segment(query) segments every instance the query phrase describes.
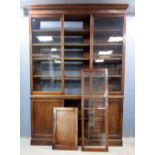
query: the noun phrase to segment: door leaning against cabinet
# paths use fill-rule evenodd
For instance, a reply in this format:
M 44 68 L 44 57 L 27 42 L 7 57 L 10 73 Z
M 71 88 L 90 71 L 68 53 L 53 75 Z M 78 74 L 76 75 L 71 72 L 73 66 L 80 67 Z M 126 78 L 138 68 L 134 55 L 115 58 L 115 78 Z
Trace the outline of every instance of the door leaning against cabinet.
M 53 134 L 54 138 L 53 143 L 53 149 L 71 150 L 76 150 L 78 147 L 77 139 L 78 133 L 77 131 L 78 127 L 78 115 L 77 108 L 66 108 L 60 107 L 62 108 L 54 108 L 53 115 Z

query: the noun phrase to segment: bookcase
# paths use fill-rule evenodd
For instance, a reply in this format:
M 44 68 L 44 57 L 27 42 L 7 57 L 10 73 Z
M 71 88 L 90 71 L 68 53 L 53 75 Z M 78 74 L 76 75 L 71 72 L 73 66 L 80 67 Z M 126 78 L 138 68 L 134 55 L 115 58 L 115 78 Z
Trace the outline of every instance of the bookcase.
M 124 88 L 125 56 L 125 11 L 129 5 L 125 4 L 83 4 L 79 5 L 73 4 L 62 5 L 55 4 L 53 5 L 36 5 L 26 6 L 25 9 L 29 16 L 29 27 L 30 57 L 30 82 L 31 114 L 31 145 L 52 145 L 53 141 L 53 117 L 53 107 L 71 107 L 78 108 L 78 143 L 81 145 L 81 96 L 81 69 L 99 69 L 108 68 L 108 84 L 109 93 L 108 97 L 109 101 L 108 119 L 109 135 L 109 145 L 119 146 L 122 145 L 122 131 L 123 109 Z

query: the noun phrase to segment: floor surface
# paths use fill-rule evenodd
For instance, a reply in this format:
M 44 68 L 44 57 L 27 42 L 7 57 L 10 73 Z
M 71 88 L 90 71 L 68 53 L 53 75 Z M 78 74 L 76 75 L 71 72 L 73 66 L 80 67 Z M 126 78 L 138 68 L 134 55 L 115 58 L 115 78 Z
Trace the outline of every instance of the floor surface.
M 30 143 L 30 138 L 21 138 L 20 145 L 20 155 L 94 155 L 94 152 L 82 152 L 80 146 L 78 150 L 74 151 L 68 151 L 56 150 L 52 150 L 52 147 L 50 146 L 31 146 Z M 100 155 L 102 154 L 107 155 L 134 155 L 134 151 L 135 149 L 134 147 L 135 143 L 134 138 L 124 138 L 123 140 L 124 144 L 123 147 L 109 147 L 109 152 L 95 152 L 95 154 Z

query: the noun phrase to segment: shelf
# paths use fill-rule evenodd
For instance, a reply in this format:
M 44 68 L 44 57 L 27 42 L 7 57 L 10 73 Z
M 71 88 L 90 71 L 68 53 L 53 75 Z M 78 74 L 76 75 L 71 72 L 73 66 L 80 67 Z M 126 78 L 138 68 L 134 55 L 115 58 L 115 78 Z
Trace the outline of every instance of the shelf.
M 61 77 L 61 75 L 33 75 L 33 78 L 50 78 L 57 77 Z
M 108 75 L 109 78 L 121 78 L 123 76 L 119 75 Z
M 81 75 L 66 75 L 63 77 L 68 78 L 81 78 Z
M 51 34 L 54 35 L 52 34 L 56 35 L 59 35 L 60 37 L 61 31 L 60 29 L 48 29 L 44 30 L 38 29 L 34 29 L 33 28 L 32 33 L 43 34 L 49 34 L 47 35 Z
M 122 57 L 124 55 L 120 54 L 115 54 L 105 55 L 101 55 L 95 54 L 98 52 L 94 52 L 94 57 L 96 58 L 100 57 L 98 58 L 106 57 L 104 58 L 108 58 L 111 57 L 109 58 L 114 57 Z
M 44 44 L 46 43 L 34 43 L 31 45 L 36 46 L 61 46 L 61 44 L 56 44 L 48 43 Z
M 122 32 L 122 29 L 116 28 L 94 28 L 94 32 Z
M 94 58 L 94 60 L 98 60 L 102 59 L 111 61 L 112 60 L 122 60 L 122 58 L 111 58 L 104 57 L 100 58 Z
M 52 53 L 50 54 L 32 54 L 33 57 L 51 57 L 56 56 L 57 57 L 61 55 L 57 55 Z M 62 54 L 60 52 L 57 53 Z
M 81 78 L 81 75 L 66 75 L 63 77 L 68 78 Z M 109 78 L 121 78 L 123 76 L 119 75 L 108 75 Z M 93 76 L 96 77 L 101 77 L 99 76 Z
M 73 57 L 71 58 L 67 57 L 69 58 L 64 58 L 64 60 L 91 60 L 88 58 L 82 58 L 74 57 L 76 58 Z
M 47 57 L 43 58 L 41 57 L 35 58 L 37 57 L 33 58 L 35 57 L 31 58 L 34 60 L 61 60 L 61 58 L 51 58 L 53 57 L 49 58 Z
M 59 31 L 60 33 L 61 29 L 33 29 L 32 32 L 58 32 Z
M 111 42 L 104 42 L 102 43 L 94 43 L 94 46 L 122 46 L 124 44 L 121 42 L 116 42 L 118 43 L 113 42 L 109 43 Z
M 90 45 L 86 43 L 84 44 L 64 44 L 65 47 L 85 47 L 90 46 Z

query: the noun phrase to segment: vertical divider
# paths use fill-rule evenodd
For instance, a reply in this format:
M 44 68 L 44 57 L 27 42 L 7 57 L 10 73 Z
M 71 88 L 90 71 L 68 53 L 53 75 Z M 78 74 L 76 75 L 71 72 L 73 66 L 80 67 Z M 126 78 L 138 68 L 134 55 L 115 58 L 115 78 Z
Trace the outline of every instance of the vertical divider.
M 33 88 L 33 76 L 32 73 L 33 75 L 32 69 L 33 65 L 32 67 L 32 18 L 33 17 L 29 16 L 29 52 L 30 50 L 29 54 L 30 66 L 30 94 L 32 94 Z
M 84 143 L 84 72 L 82 69 L 81 83 L 81 90 L 82 88 L 81 97 L 81 114 L 82 118 L 81 121 L 81 128 L 82 126 L 81 135 L 82 133 L 81 138 L 82 138 L 81 142 L 82 148 L 83 148 L 85 144 Z
M 62 94 L 64 94 L 64 13 L 61 17 L 61 65 L 62 71 L 61 69 L 62 74 L 60 75 L 62 75 L 61 80 L 61 84 Z
M 124 83 L 125 69 L 125 48 L 126 34 L 126 17 L 124 14 L 123 19 L 123 42 L 122 55 L 122 73 L 121 86 L 121 90 L 123 96 L 124 94 Z
M 90 69 L 94 68 L 93 67 L 93 51 L 94 37 L 94 18 L 92 14 L 90 16 Z

